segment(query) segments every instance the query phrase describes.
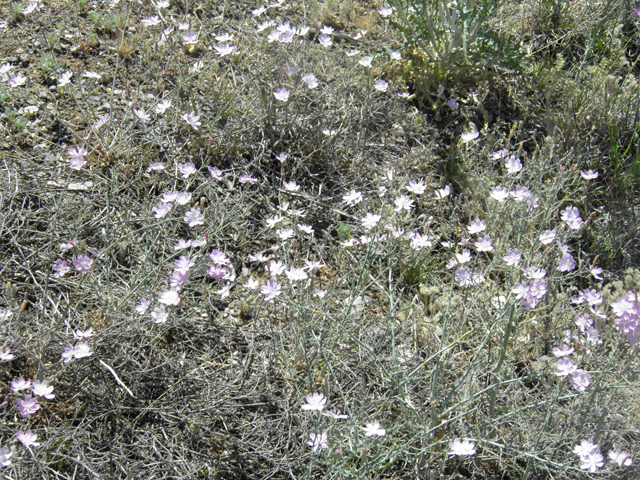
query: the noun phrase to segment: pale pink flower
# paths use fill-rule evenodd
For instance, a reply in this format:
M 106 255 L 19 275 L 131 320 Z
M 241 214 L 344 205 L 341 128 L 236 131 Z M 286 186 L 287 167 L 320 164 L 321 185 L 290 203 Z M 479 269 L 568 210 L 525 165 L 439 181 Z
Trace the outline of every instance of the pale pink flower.
M 30 395 L 26 395 L 24 399 L 20 398 L 16 398 L 16 402 L 18 405 L 18 412 L 20 412 L 22 417 L 26 418 L 40 409 L 40 405 L 38 405 L 36 399 Z
M 178 165 L 178 169 L 182 175 L 184 179 L 186 179 L 197 172 L 197 170 L 195 166 L 192 162 L 187 162 Z
M 587 171 L 586 172 L 582 170 L 580 172 L 581 176 L 586 180 L 590 180 L 593 179 L 598 178 L 599 174 L 599 172 L 594 172 L 591 169 Z
M 290 94 L 289 90 L 283 87 L 280 87 L 282 88 L 276 89 L 273 93 L 274 97 L 278 100 L 282 102 L 287 102 L 289 98 L 289 94 Z
M 272 300 L 277 296 L 281 294 L 281 286 L 274 280 L 268 280 L 266 285 L 261 286 L 261 293 L 265 295 L 265 299 L 264 300 L 268 302 Z
M 55 264 L 51 267 L 54 272 L 53 277 L 55 278 L 59 278 L 64 276 L 64 275 L 70 271 L 70 267 L 68 265 L 67 267 L 67 262 L 61 259 L 58 259 Z
M 202 124 L 199 120 L 200 117 L 196 115 L 194 111 L 193 111 L 183 115 L 182 116 L 181 118 L 193 128 L 198 131 L 198 127 Z
M 165 323 L 168 319 L 168 313 L 164 305 L 159 305 L 154 308 L 151 312 L 151 319 L 154 324 L 161 324 Z
M 632 466 L 632 459 L 630 454 L 625 451 L 621 451 L 619 448 L 615 450 L 609 450 L 608 454 L 611 463 L 615 463 L 619 466 Z
M 162 202 L 154 207 L 153 206 L 154 217 L 157 218 L 164 218 L 171 209 L 171 204 L 167 202 Z
M 218 167 L 214 166 L 215 167 L 207 166 L 208 170 L 212 178 L 213 178 L 218 181 L 223 181 L 222 172 Z
M 22 376 L 17 379 L 18 380 L 13 380 L 11 383 L 11 388 L 14 393 L 17 393 L 23 390 L 26 390 L 30 388 L 32 383 L 31 380 L 25 380 Z
M 421 195 L 425 193 L 426 187 L 422 181 L 416 182 L 415 180 L 411 180 L 408 185 L 404 186 L 406 190 L 413 193 L 417 195 Z
M 327 430 L 323 430 L 321 434 L 310 433 L 309 435 L 310 441 L 306 443 L 313 449 L 313 453 L 320 449 L 328 449 L 328 437 Z
M 316 76 L 312 73 L 307 73 L 303 75 L 302 74 L 301 80 L 302 82 L 306 83 L 308 88 L 310 89 L 314 89 L 318 86 L 318 82 Z
M 201 213 L 199 208 L 194 208 L 192 207 L 189 212 L 187 212 L 183 220 L 191 227 L 204 224 L 204 214 Z
M 36 440 L 38 440 L 37 434 L 34 433 L 30 430 L 25 431 L 20 431 L 16 434 L 16 438 L 26 447 L 35 447 L 40 446 L 40 443 Z
M 0 350 L 0 361 L 11 361 L 14 357 L 15 356 L 11 353 L 11 349 L 8 347 L 3 346 Z
M 164 290 L 160 295 L 158 301 L 163 304 L 168 305 L 178 305 L 180 302 L 180 297 L 179 293 L 175 290 Z
M 586 390 L 590 384 L 590 376 L 586 372 L 578 370 L 572 376 L 572 382 L 575 388 L 582 392 Z
M 214 48 L 216 49 L 217 53 L 221 57 L 228 55 L 232 53 L 236 50 L 236 47 L 228 43 L 225 43 L 221 45 L 216 45 Z
M 77 271 L 78 271 L 82 274 L 86 274 L 92 265 L 94 261 L 89 257 L 85 255 L 78 255 L 74 261 L 72 262 Z
M 374 88 L 382 92 L 386 92 L 388 89 L 389 84 L 385 80 L 379 79 L 374 83 Z

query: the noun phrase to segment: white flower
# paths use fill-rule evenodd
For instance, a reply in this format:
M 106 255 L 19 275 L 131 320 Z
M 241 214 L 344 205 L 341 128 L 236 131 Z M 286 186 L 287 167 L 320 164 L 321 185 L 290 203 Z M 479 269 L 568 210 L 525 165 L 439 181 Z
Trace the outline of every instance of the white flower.
M 322 393 L 317 392 L 307 396 L 306 395 L 305 399 L 307 403 L 301 407 L 306 411 L 322 411 L 326 404 L 327 400 Z
M 58 86 L 61 87 L 66 85 L 71 82 L 70 81 L 70 80 L 73 75 L 73 73 L 69 71 L 68 71 L 63 74 L 60 76 Z
M 40 380 L 36 380 L 33 382 L 32 393 L 37 396 L 41 396 L 47 399 L 52 399 L 56 396 L 52 394 L 54 387 L 49 385 L 48 384 L 47 380 L 38 381 Z
M 164 305 L 159 305 L 152 310 L 151 314 L 152 322 L 156 324 L 161 324 L 165 323 L 168 319 L 168 313 Z
M 454 441 L 449 444 L 450 450 L 449 455 L 466 456 L 471 456 L 476 453 L 475 444 L 466 439 L 462 441 L 457 437 Z
M 282 102 L 287 102 L 289 98 L 289 93 L 291 92 L 285 88 L 279 88 L 273 92 L 274 97 L 278 100 Z
M 166 305 L 178 305 L 180 302 L 180 297 L 179 293 L 175 290 L 166 290 L 161 293 L 159 298 L 159 302 Z
M 451 189 L 450 185 L 448 185 L 443 188 L 436 191 L 436 199 L 442 199 L 450 195 Z
M 385 80 L 379 79 L 374 83 L 374 88 L 382 92 L 386 92 L 388 89 L 389 84 Z
M 376 226 L 381 217 L 380 215 L 376 215 L 371 213 L 367 213 L 367 216 L 361 220 L 362 225 L 367 229 L 370 229 Z
M 318 86 L 318 82 L 316 76 L 312 73 L 306 73 L 301 77 L 301 81 L 307 84 L 308 88 L 310 89 L 314 89 Z
M 397 207 L 393 210 L 400 213 L 403 209 L 404 210 L 410 211 L 413 207 L 413 200 L 406 196 L 402 195 L 400 197 L 396 198 L 394 202 L 396 206 Z
M 347 194 L 343 196 L 343 202 L 347 204 L 348 205 L 354 205 L 361 202 L 363 198 L 362 194 L 353 190 Z
M 365 56 L 361 58 L 358 63 L 363 66 L 366 67 L 371 67 L 372 57 L 370 56 Z
M 163 101 L 158 103 L 155 108 L 155 112 L 158 114 L 163 114 L 171 105 L 171 99 L 166 99 L 166 97 Z
M 383 436 L 386 434 L 386 430 L 381 427 L 378 421 L 372 422 L 367 422 L 363 430 L 366 436 Z
M 198 126 L 202 125 L 201 124 L 199 120 L 200 117 L 196 115 L 194 111 L 191 112 L 183 115 L 182 116 L 181 118 L 196 130 L 198 130 Z

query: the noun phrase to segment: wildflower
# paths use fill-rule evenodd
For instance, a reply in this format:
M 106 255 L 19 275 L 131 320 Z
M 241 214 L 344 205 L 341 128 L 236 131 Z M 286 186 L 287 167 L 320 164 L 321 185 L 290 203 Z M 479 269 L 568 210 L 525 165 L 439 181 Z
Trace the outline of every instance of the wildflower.
M 557 371 L 556 374 L 558 376 L 567 376 L 573 374 L 577 372 L 577 368 L 572 360 L 568 358 L 561 358 L 556 364 Z
M 283 184 L 284 189 L 291 192 L 295 192 L 299 191 L 300 187 L 295 181 L 286 182 L 286 180 Z
M 436 199 L 443 199 L 448 196 L 450 195 L 451 189 L 450 185 L 448 185 L 443 188 L 436 191 Z
M 468 233 L 471 235 L 482 232 L 486 229 L 486 225 L 485 222 L 479 219 L 475 219 L 477 220 L 470 222 L 470 223 L 467 228 Z
M 263 6 L 260 7 L 253 10 L 252 11 L 252 15 L 255 17 L 259 16 L 263 13 L 267 11 L 268 7 L 263 5 Z
M 189 271 L 183 272 L 175 270 L 169 279 L 169 283 L 171 287 L 177 291 L 179 291 L 182 287 L 187 281 L 189 276 Z
M 516 201 L 520 202 L 530 198 L 533 196 L 530 190 L 525 186 L 520 185 L 516 185 L 515 191 L 511 192 L 510 191 L 510 196 L 516 200 Z
M 148 27 L 155 26 L 161 23 L 161 22 L 160 18 L 156 15 L 155 15 L 140 19 L 142 24 Z
M 70 156 L 69 163 L 70 161 L 70 168 L 77 170 L 80 170 L 87 162 L 83 156 L 88 154 L 87 150 L 84 147 L 78 146 L 69 149 L 67 152 Z
M 291 229 L 280 229 L 277 233 L 278 237 L 282 240 L 286 240 L 293 237 L 295 232 Z
M 400 60 L 401 58 L 401 53 L 398 51 L 391 51 L 390 54 L 390 59 L 393 60 Z M 407 96 L 409 95 L 408 92 L 402 92 L 408 95 Z
M 64 362 L 64 363 L 68 363 L 70 361 L 74 358 L 75 350 L 73 346 L 72 345 L 68 345 L 64 350 L 61 356 Z
M 531 279 L 538 279 L 538 280 L 543 278 L 547 275 L 545 270 L 538 267 L 533 266 L 527 268 L 523 270 L 523 272 L 526 278 Z
M 316 76 L 312 73 L 306 73 L 301 77 L 301 81 L 305 83 L 309 89 L 314 89 L 318 86 L 318 82 Z
M 164 113 L 171 105 L 171 99 L 164 99 L 163 101 L 158 103 L 155 108 L 155 112 L 160 115 Z
M 16 434 L 16 438 L 26 447 L 36 447 L 41 444 L 36 440 L 38 439 L 37 434 L 35 434 L 30 430 L 25 431 L 21 431 Z
M 322 412 L 322 415 L 331 418 L 338 420 L 341 419 L 346 419 L 349 417 L 346 415 L 341 414 L 340 410 L 334 410 L 336 409 L 332 410 L 329 410 Z
M 492 240 L 489 235 L 487 235 L 483 237 L 479 237 L 477 241 L 475 243 L 476 250 L 479 252 L 486 252 L 493 251 L 492 242 Z
M 372 57 L 370 56 L 363 56 L 359 61 L 358 63 L 362 66 L 367 67 L 371 67 L 372 65 Z
M 268 280 L 266 285 L 261 286 L 261 293 L 265 295 L 265 301 L 270 301 L 281 293 L 281 286 L 274 280 Z
M 570 355 L 574 352 L 574 348 L 572 347 L 570 348 L 567 344 L 563 344 L 561 349 L 557 347 L 553 347 L 553 355 L 557 358 L 559 358 Z
M 389 17 L 392 13 L 393 12 L 392 8 L 388 7 L 383 7 L 378 10 L 379 15 L 384 18 Z
M 400 197 L 396 198 L 394 202 L 396 206 L 397 207 L 393 210 L 396 212 L 400 212 L 404 210 L 410 211 L 411 208 L 413 208 L 414 204 L 413 200 L 406 196 L 402 195 Z
M 194 208 L 192 207 L 189 212 L 187 212 L 184 218 L 184 222 L 188 223 L 189 227 L 195 227 L 193 226 L 204 224 L 204 214 L 201 213 L 199 208 Z
M 73 248 L 77 246 L 77 240 L 72 238 L 69 242 L 65 243 L 61 243 L 59 247 L 61 252 L 64 252 Z
M 182 116 L 181 118 L 193 128 L 198 131 L 198 127 L 202 124 L 199 120 L 200 117 L 196 115 L 194 111 L 193 111 L 183 115 Z
M 348 51 L 347 50 L 346 55 L 349 57 L 357 55 L 360 53 L 360 50 L 356 49 L 352 49 Z
M 18 405 L 18 410 L 23 418 L 26 418 L 40 409 L 40 405 L 38 405 L 36 399 L 30 395 L 26 395 L 24 399 L 20 398 L 16 398 L 16 402 Z
M 593 444 L 593 440 L 583 440 L 580 445 L 576 445 L 573 450 L 573 453 L 580 456 L 581 458 L 585 456 L 590 455 L 597 449 L 597 446 Z
M 216 249 L 213 249 L 207 256 L 211 259 L 214 264 L 226 265 L 230 263 L 230 260 L 225 253 Z
M 242 184 L 248 183 L 249 184 L 255 184 L 258 180 L 254 177 L 248 174 L 243 174 L 238 178 L 238 182 Z
M 581 462 L 580 468 L 584 470 L 588 470 L 593 473 L 599 468 L 603 467 L 604 463 L 604 458 L 598 450 L 595 451 L 587 455 L 581 457 Z
M 327 136 L 333 136 L 337 133 L 336 130 L 331 129 L 327 128 L 322 130 L 322 133 Z
M 523 167 L 521 162 L 520 159 L 516 158 L 515 155 L 510 155 L 505 162 L 505 169 L 506 167 L 508 173 L 512 175 L 513 175 L 521 171 Z
M 272 277 L 276 277 L 284 272 L 286 268 L 283 264 L 282 261 L 278 261 L 272 260 L 269 262 L 268 269 L 269 272 Z
M 388 89 L 389 84 L 385 80 L 379 79 L 374 83 L 374 88 L 382 92 L 386 92 Z
M 108 123 L 110 118 L 109 114 L 105 114 L 99 119 L 95 122 L 92 128 L 95 130 L 98 130 L 107 123 Z
M 228 55 L 232 53 L 236 50 L 236 47 L 227 43 L 225 43 L 221 45 L 216 45 L 214 48 L 216 49 L 217 53 L 221 57 Z
M 287 102 L 289 98 L 289 93 L 290 93 L 288 89 L 282 87 L 274 91 L 273 94 L 276 99 L 282 102 Z
M 298 229 L 309 235 L 313 235 L 314 231 L 312 226 L 304 224 L 301 223 L 297 225 L 297 227 Z
M 293 266 L 289 268 L 289 271 L 285 272 L 286 275 L 290 281 L 297 281 L 304 280 L 308 278 L 308 276 L 304 270 L 303 268 L 294 268 Z
M 194 174 L 197 170 L 195 166 L 192 162 L 185 162 L 187 163 L 180 164 L 178 165 L 178 169 L 182 175 L 184 179 L 186 179 L 190 176 Z
M 165 323 L 168 319 L 168 313 L 164 305 L 160 305 L 156 307 L 151 311 L 151 319 L 154 324 L 161 324 Z
M 581 175 L 585 180 L 589 180 L 593 179 L 598 178 L 599 174 L 599 172 L 594 172 L 591 169 L 586 172 L 585 173 L 582 169 L 580 172 Z
M 14 454 L 5 447 L 1 447 L 0 450 L 0 465 L 3 466 L 8 466 L 11 464 L 10 457 Z
M 519 263 L 521 259 L 521 255 L 520 251 L 517 248 L 513 250 L 507 250 L 507 255 L 504 256 L 503 259 L 507 265 L 512 266 L 517 266 Z
M 56 278 L 60 278 L 70 271 L 70 267 L 67 266 L 67 262 L 61 259 L 58 259 L 55 264 L 51 267 L 54 272 L 53 277 Z
M 375 227 L 381 218 L 381 216 L 370 213 L 367 213 L 367 216 L 361 220 L 361 222 L 366 229 L 370 229 Z
M 505 157 L 509 152 L 509 150 L 505 148 L 502 148 L 504 149 L 492 153 L 492 160 L 499 160 Z
M 450 452 L 448 453 L 449 455 L 464 456 L 471 456 L 476 453 L 475 444 L 466 439 L 462 441 L 457 437 L 454 441 L 449 443 Z
M 505 188 L 501 186 L 495 186 L 491 191 L 491 192 L 490 196 L 494 199 L 499 202 L 503 202 L 510 196 L 509 191 Z
M 326 294 L 326 290 L 322 290 L 317 288 L 315 288 L 312 293 L 312 297 L 313 296 L 319 299 L 320 299 L 324 298 Z
M 164 164 L 161 162 L 157 162 L 149 164 L 145 171 L 148 173 L 152 171 L 155 171 L 164 170 L 165 168 Z
M 78 255 L 74 261 L 72 262 L 77 271 L 78 271 L 82 274 L 86 274 L 90 268 L 94 261 L 90 257 L 83 255 Z
M 459 108 L 459 104 L 454 98 L 450 98 L 447 102 L 447 104 L 450 108 L 453 112 L 454 111 Z
M 578 207 L 569 206 L 561 212 L 561 219 L 566 222 L 569 228 L 576 230 L 582 228 L 583 222 L 580 217 Z
M 569 252 L 568 247 L 561 246 L 561 250 L 564 247 L 563 253 L 562 257 L 557 260 L 557 267 L 558 271 L 563 272 L 567 272 L 572 270 L 576 268 L 576 264 L 574 258 Z
M 430 238 L 426 235 L 422 235 L 417 232 L 415 232 L 411 238 L 411 248 L 415 250 L 420 250 L 424 248 L 430 248 L 433 244 Z
M 153 208 L 155 218 L 164 218 L 166 215 L 171 209 L 171 204 L 167 202 L 161 202 Z
M 182 37 L 182 41 L 183 45 L 196 45 L 198 42 L 198 37 L 197 33 L 193 32 L 185 32 Z
M 168 305 L 178 305 L 180 302 L 180 296 L 176 290 L 169 289 L 162 291 L 159 297 L 158 301 L 163 304 Z
M 174 264 L 177 272 L 185 273 L 189 271 L 191 267 L 195 266 L 195 261 L 191 260 L 189 254 L 184 256 L 180 256 L 179 259 L 174 261 Z
M 609 450 L 608 454 L 611 463 L 615 463 L 619 466 L 632 466 L 632 460 L 630 454 L 625 451 L 621 451 L 619 448 L 615 450 Z
M 22 376 L 17 379 L 18 380 L 13 380 L 11 383 L 11 388 L 14 393 L 17 393 L 23 390 L 29 389 L 31 386 L 31 380 L 25 380 Z
M 33 382 L 32 393 L 37 396 L 41 396 L 47 399 L 52 399 L 56 396 L 52 394 L 54 387 L 48 384 L 47 380 L 40 381 L 36 380 Z
M 306 411 L 322 411 L 326 404 L 327 400 L 322 393 L 315 392 L 315 393 L 309 395 L 305 397 L 307 403 L 302 406 L 302 409 Z
M 253 254 L 249 254 L 248 259 L 249 261 L 254 262 L 259 262 L 263 263 L 269 260 L 268 259 L 262 252 L 254 252 Z
M 425 193 L 426 187 L 422 181 L 416 182 L 415 180 L 411 180 L 408 185 L 405 186 L 405 189 L 417 195 L 421 195 Z
M 479 133 L 475 127 L 472 127 L 461 135 L 461 139 L 463 143 L 467 143 L 479 137 Z
M 347 204 L 348 205 L 354 205 L 361 202 L 363 199 L 363 197 L 361 193 L 354 190 L 343 196 L 343 202 Z
M 572 382 L 575 388 L 582 392 L 586 390 L 590 384 L 590 376 L 582 371 L 576 371 L 572 376 Z
M 280 161 L 281 164 L 283 164 L 286 160 L 288 156 L 288 154 L 284 152 L 279 153 L 281 154 L 276 155 L 276 159 Z
M 310 433 L 309 436 L 310 440 L 308 444 L 313 450 L 315 452 L 320 449 L 328 449 L 328 439 L 327 430 L 323 430 L 321 434 Z
M 86 78 L 91 78 L 99 80 L 103 77 L 101 75 L 95 72 L 91 71 L 86 71 L 81 75 Z
M 374 436 L 383 436 L 386 434 L 386 430 L 381 427 L 378 421 L 372 422 L 367 422 L 363 430 L 364 430 L 365 435 L 369 437 Z
M 318 36 L 318 42 L 324 47 L 329 47 L 333 44 L 331 36 L 323 34 L 322 34 Z
M 259 282 L 249 277 L 243 286 L 248 289 L 254 290 L 259 287 Z
M 13 88 L 24 85 L 26 82 L 26 77 L 23 77 L 21 73 L 19 71 L 17 75 L 12 75 L 10 72 L 8 75 L 8 80 L 7 82 L 10 87 Z
M 459 286 L 463 287 L 473 285 L 473 280 L 471 276 L 471 272 L 469 268 L 461 268 L 455 271 L 455 280 Z
M 223 181 L 222 172 L 218 167 L 213 166 L 215 167 L 207 166 L 208 170 L 212 178 L 213 178 L 218 181 Z
M 326 266 L 321 263 L 322 262 L 316 261 L 311 261 L 307 259 L 305 259 L 305 265 L 304 269 L 310 272 L 311 272 L 316 269 L 324 268 Z
M 73 73 L 69 71 L 68 71 L 61 75 L 61 76 L 58 81 L 58 87 L 62 87 L 70 83 L 70 80 L 73 75 Z

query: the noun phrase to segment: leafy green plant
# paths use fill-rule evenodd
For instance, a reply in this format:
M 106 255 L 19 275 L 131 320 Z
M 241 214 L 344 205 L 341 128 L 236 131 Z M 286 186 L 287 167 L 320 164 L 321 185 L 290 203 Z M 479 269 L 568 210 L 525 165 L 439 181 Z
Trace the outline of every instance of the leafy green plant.
M 46 74 L 52 73 L 58 69 L 59 65 L 54 55 L 50 54 L 51 55 L 44 55 L 39 58 L 39 66 L 40 70 Z
M 352 226 L 345 224 L 340 224 L 337 229 L 337 231 L 338 237 L 340 241 L 344 241 L 348 239 L 353 228 Z
M 98 29 L 103 17 L 103 14 L 99 12 L 94 11 L 89 14 L 89 18 L 93 24 L 94 31 Z
M 428 98 L 433 103 L 431 93 L 432 84 L 444 81 L 451 77 L 459 82 L 471 78 L 491 65 L 500 64 L 513 68 L 519 66 L 522 56 L 518 48 L 500 38 L 498 34 L 488 27 L 487 21 L 499 5 L 499 0 L 484 0 L 480 3 L 472 1 L 456 0 L 450 3 L 445 0 L 435 0 L 419 4 L 411 0 L 393 0 L 393 4 L 397 13 L 397 20 L 391 20 L 392 25 L 404 34 L 406 39 L 405 47 L 409 52 L 411 64 L 405 73 L 414 73 L 414 78 L 410 79 L 410 83 L 417 84 L 418 93 Z
M 18 4 L 12 4 L 9 8 L 9 13 L 11 18 L 16 22 L 20 21 L 23 17 L 23 6 Z
M 0 104 L 4 104 L 3 103 L 8 101 L 11 99 L 11 95 L 4 87 L 0 87 Z

